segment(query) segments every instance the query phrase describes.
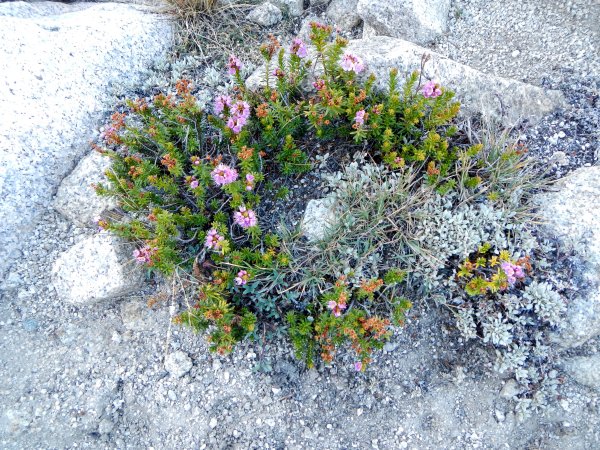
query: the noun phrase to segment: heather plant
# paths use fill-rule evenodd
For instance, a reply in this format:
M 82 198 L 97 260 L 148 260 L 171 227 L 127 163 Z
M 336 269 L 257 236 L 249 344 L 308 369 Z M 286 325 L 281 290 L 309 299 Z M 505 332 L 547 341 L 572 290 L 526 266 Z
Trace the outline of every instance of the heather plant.
M 344 347 L 353 350 L 356 370 L 365 370 L 375 350 L 380 349 L 416 299 L 430 297 L 453 308 L 462 321 L 458 328 L 473 333 L 466 323 L 489 331 L 482 338 L 495 345 L 505 345 L 508 330 L 502 317 L 499 324 L 464 307 L 458 308 L 450 301 L 465 292 L 465 305 L 472 305 L 479 297 L 505 295 L 525 278 L 523 266 L 503 253 L 493 259 L 492 249 L 529 252 L 534 244 L 526 225 L 528 193 L 535 187 L 535 177 L 518 147 L 468 140 L 455 123 L 459 108 L 452 92 L 433 80 L 423 80 L 419 72 L 410 73 L 401 87 L 397 70 L 391 70 L 386 89 L 376 90 L 374 76 L 363 77 L 366 67 L 360 56 L 345 51 L 347 40 L 333 34 L 331 27 L 312 23 L 310 44 L 296 38 L 285 49 L 273 36 L 260 50 L 265 62 L 265 87 L 253 93 L 244 85 L 242 60 L 231 54 L 225 69 L 231 80 L 229 91 L 214 93 L 209 109 L 199 102 L 189 81 L 179 80 L 173 93 L 156 95 L 152 101 L 129 101 L 126 110 L 114 114 L 96 149 L 113 160 L 107 183 L 96 186 L 97 193 L 118 198 L 120 209 L 99 221 L 100 226 L 136 243 L 132 257 L 142 266 L 168 276 L 186 274 L 197 288 L 193 300 L 175 320 L 198 331 L 208 331 L 211 350 L 226 354 L 242 339 L 256 337 L 258 323 L 286 329 L 298 357 L 312 367 L 318 358 L 329 364 Z M 327 177 L 331 190 L 326 200 L 336 212 L 336 220 L 322 240 L 311 242 L 291 229 L 269 230 L 260 214 L 262 197 L 272 190 L 273 178 L 300 177 L 311 168 L 315 140 L 329 141 L 347 150 L 355 160 L 344 171 Z M 561 309 L 555 303 L 539 300 L 543 286 L 519 297 L 531 300 L 535 313 L 551 324 L 556 322 Z M 460 281 L 450 276 L 458 259 L 463 259 Z M 472 261 L 472 248 L 490 246 Z M 284 185 L 274 197 L 286 197 L 290 189 Z

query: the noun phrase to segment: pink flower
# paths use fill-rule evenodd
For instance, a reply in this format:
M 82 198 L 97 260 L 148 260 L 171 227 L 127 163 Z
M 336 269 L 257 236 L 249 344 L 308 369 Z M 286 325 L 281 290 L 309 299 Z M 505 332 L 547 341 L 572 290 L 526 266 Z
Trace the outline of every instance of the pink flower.
M 234 280 L 237 285 L 239 286 L 244 285 L 248 282 L 249 276 L 247 271 L 245 270 L 240 270 Z
M 439 85 L 436 83 L 432 81 L 428 81 L 423 87 L 422 89 L 422 93 L 424 97 L 429 98 L 435 98 L 442 94 L 442 92 Z
M 234 75 L 238 73 L 241 69 L 242 65 L 239 59 L 233 55 L 231 55 L 228 62 L 227 66 L 228 68 L 228 72 L 230 75 Z
M 220 117 L 222 118 L 225 107 L 231 107 L 232 103 L 232 100 L 230 96 L 226 95 L 220 95 L 222 96 L 218 96 L 215 100 L 214 109 L 214 113 Z
M 331 310 L 335 317 L 337 317 L 341 316 L 342 312 L 342 311 L 346 309 L 346 304 L 344 303 L 336 303 L 338 302 L 332 300 L 328 302 L 327 307 Z
M 212 228 L 214 229 L 209 230 L 207 234 L 205 242 L 205 246 L 209 249 L 218 249 L 222 245 L 221 243 L 224 239 L 224 237 L 219 234 L 216 229 Z
M 365 110 L 360 110 L 356 112 L 355 119 L 354 119 L 356 124 L 359 125 L 363 125 L 365 120 Z
M 516 283 L 517 279 L 521 279 L 525 278 L 525 276 L 522 267 L 512 263 L 508 262 L 504 262 L 500 265 L 505 274 L 507 278 L 508 283 L 512 286 Z
M 192 179 L 189 184 L 191 189 L 195 189 L 198 188 L 199 184 L 198 180 L 196 179 Z
M 250 116 L 250 106 L 247 102 L 243 101 L 237 101 L 231 108 L 231 113 L 233 117 L 237 117 L 241 118 L 246 119 Z
M 255 183 L 255 178 L 253 174 L 249 173 L 245 175 L 246 183 L 246 189 L 247 191 L 251 191 L 254 187 Z
M 344 71 L 352 71 L 358 74 L 364 70 L 364 64 L 361 58 L 349 53 L 345 53 L 342 58 L 341 66 Z
M 283 71 L 279 68 L 277 68 L 272 71 L 272 75 L 278 78 L 283 78 L 285 75 Z
M 312 83 L 312 84 L 314 88 L 318 91 L 322 90 L 325 86 L 325 81 L 321 79 L 319 79 Z
M 237 180 L 238 174 L 236 170 L 229 167 L 223 164 L 219 164 L 211 173 L 211 177 L 216 184 L 222 186 L 227 185 Z
M 361 371 L 363 367 L 363 366 L 362 362 L 358 361 L 354 363 L 354 367 L 356 371 Z
M 234 222 L 243 228 L 246 229 L 257 225 L 257 218 L 255 212 L 252 210 L 248 209 L 244 206 L 240 206 L 239 210 L 234 213 Z
M 139 264 L 146 264 L 150 263 L 153 255 L 158 251 L 158 247 L 150 247 L 149 245 L 145 245 L 143 248 L 137 249 L 133 251 L 133 256 Z
M 292 42 L 290 49 L 290 53 L 294 54 L 300 58 L 305 58 L 307 55 L 307 49 L 305 44 L 301 39 L 297 38 L 295 38 Z
M 194 166 L 196 166 L 200 165 L 200 158 L 196 156 L 192 156 L 190 159 L 190 160 Z
M 239 116 L 233 116 L 228 119 L 227 123 L 227 127 L 231 129 L 235 134 L 239 134 L 246 123 L 247 119 L 243 117 Z

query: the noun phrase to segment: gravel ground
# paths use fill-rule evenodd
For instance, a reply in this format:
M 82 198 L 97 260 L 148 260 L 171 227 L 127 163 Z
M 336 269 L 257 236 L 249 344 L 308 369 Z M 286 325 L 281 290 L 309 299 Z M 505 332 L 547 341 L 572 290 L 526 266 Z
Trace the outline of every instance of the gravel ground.
M 596 448 L 600 443 L 599 396 L 567 380 L 562 389 L 565 398 L 550 412 L 518 423 L 508 402 L 501 394 L 506 381 L 488 370 L 493 357 L 479 346 L 459 340 L 444 314 L 423 305 L 412 312 L 407 323 L 365 374 L 353 372 L 349 358 L 332 367 L 304 371 L 293 358 L 285 340 L 243 345 L 225 359 L 209 354 L 201 337 L 169 324 L 172 304 L 159 302 L 151 310 L 140 296 L 84 308 L 68 306 L 58 300 L 49 280 L 49 268 L 59 252 L 85 237 L 89 231 L 75 228 L 55 213 L 47 213 L 24 259 L 15 266 L 2 287 L 0 348 L 2 352 L 0 403 L 4 413 L 0 422 L 0 445 L 4 448 L 398 448 L 432 449 L 497 448 Z M 181 355 L 182 361 L 164 365 L 165 355 Z M 584 350 L 591 353 L 599 344 L 592 341 Z
M 210 355 L 202 338 L 169 323 L 178 306 L 162 299 L 149 308 L 146 294 L 88 307 L 76 307 L 60 302 L 50 282 L 50 269 L 59 254 L 95 231 L 78 228 L 53 211 L 46 212 L 21 258 L 0 286 L 0 447 L 8 449 L 35 448 L 218 448 L 335 449 L 362 448 L 459 449 L 600 449 L 600 393 L 564 379 L 558 404 L 553 409 L 518 422 L 506 397 L 511 384 L 490 369 L 494 356 L 477 345 L 460 341 L 444 312 L 424 304 L 414 307 L 406 323 L 364 374 L 352 371 L 352 360 L 343 358 L 331 368 L 320 367 L 306 371 L 295 361 L 285 340 L 243 344 L 228 358 Z M 585 59 L 578 52 L 598 42 L 592 33 L 584 32 L 591 20 L 582 3 L 570 2 L 557 12 L 525 16 L 520 10 L 534 11 L 536 2 L 455 1 L 456 18 L 447 37 L 461 46 L 450 55 L 461 61 L 504 76 L 512 76 L 564 91 L 571 106 L 535 126 L 518 130 L 531 152 L 553 165 L 558 176 L 582 165 L 598 163 L 598 77 L 598 56 Z M 592 355 L 600 350 L 600 338 L 576 350 L 573 355 Z M 560 30 L 556 27 L 562 23 L 581 25 Z M 513 30 L 534 30 L 507 35 L 510 23 Z M 533 74 L 545 74 L 537 83 Z M 468 32 L 477 25 L 481 33 Z

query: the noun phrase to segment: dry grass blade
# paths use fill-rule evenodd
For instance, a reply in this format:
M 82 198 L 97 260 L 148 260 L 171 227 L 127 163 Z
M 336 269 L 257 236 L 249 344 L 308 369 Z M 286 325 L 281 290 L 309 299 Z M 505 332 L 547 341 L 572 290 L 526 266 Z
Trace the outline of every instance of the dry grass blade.
M 182 53 L 197 52 L 205 63 L 211 63 L 220 58 L 225 58 L 232 53 L 244 56 L 244 59 L 257 63 L 261 61 L 259 50 L 260 44 L 266 40 L 268 34 L 272 33 L 283 36 L 293 32 L 293 26 L 288 20 L 281 21 L 278 28 L 262 28 L 247 20 L 247 16 L 250 10 L 256 6 L 255 2 L 225 4 L 216 0 L 167 0 L 169 4 L 164 11 L 176 19 L 178 44 Z

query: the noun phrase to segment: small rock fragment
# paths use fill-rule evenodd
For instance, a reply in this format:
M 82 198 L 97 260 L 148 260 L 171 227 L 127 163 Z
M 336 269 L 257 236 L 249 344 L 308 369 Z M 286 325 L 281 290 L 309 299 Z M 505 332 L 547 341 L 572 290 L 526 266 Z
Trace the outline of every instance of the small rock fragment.
M 109 234 L 102 233 L 88 238 L 61 254 L 53 266 L 52 271 L 53 284 L 60 298 L 70 303 L 77 304 L 88 304 L 98 301 L 115 298 L 129 294 L 141 287 L 144 279 L 144 273 L 131 262 L 131 254 L 126 252 L 124 245 L 119 239 Z
M 271 26 L 277 24 L 281 20 L 283 16 L 281 11 L 278 7 L 273 4 L 269 2 L 265 2 L 255 8 L 248 14 L 247 19 L 262 26 Z
M 114 199 L 98 196 L 91 185 L 107 181 L 104 172 L 110 167 L 111 159 L 94 151 L 83 158 L 71 173 L 61 182 L 53 202 L 53 207 L 67 218 L 74 222 L 87 226 L 92 225 L 95 218 L 103 213 L 116 207 L 117 203 Z
M 165 367 L 168 372 L 173 376 L 179 378 L 183 376 L 190 371 L 193 365 L 191 358 L 187 354 L 182 351 L 177 351 L 170 354 L 166 357 L 165 363 Z

